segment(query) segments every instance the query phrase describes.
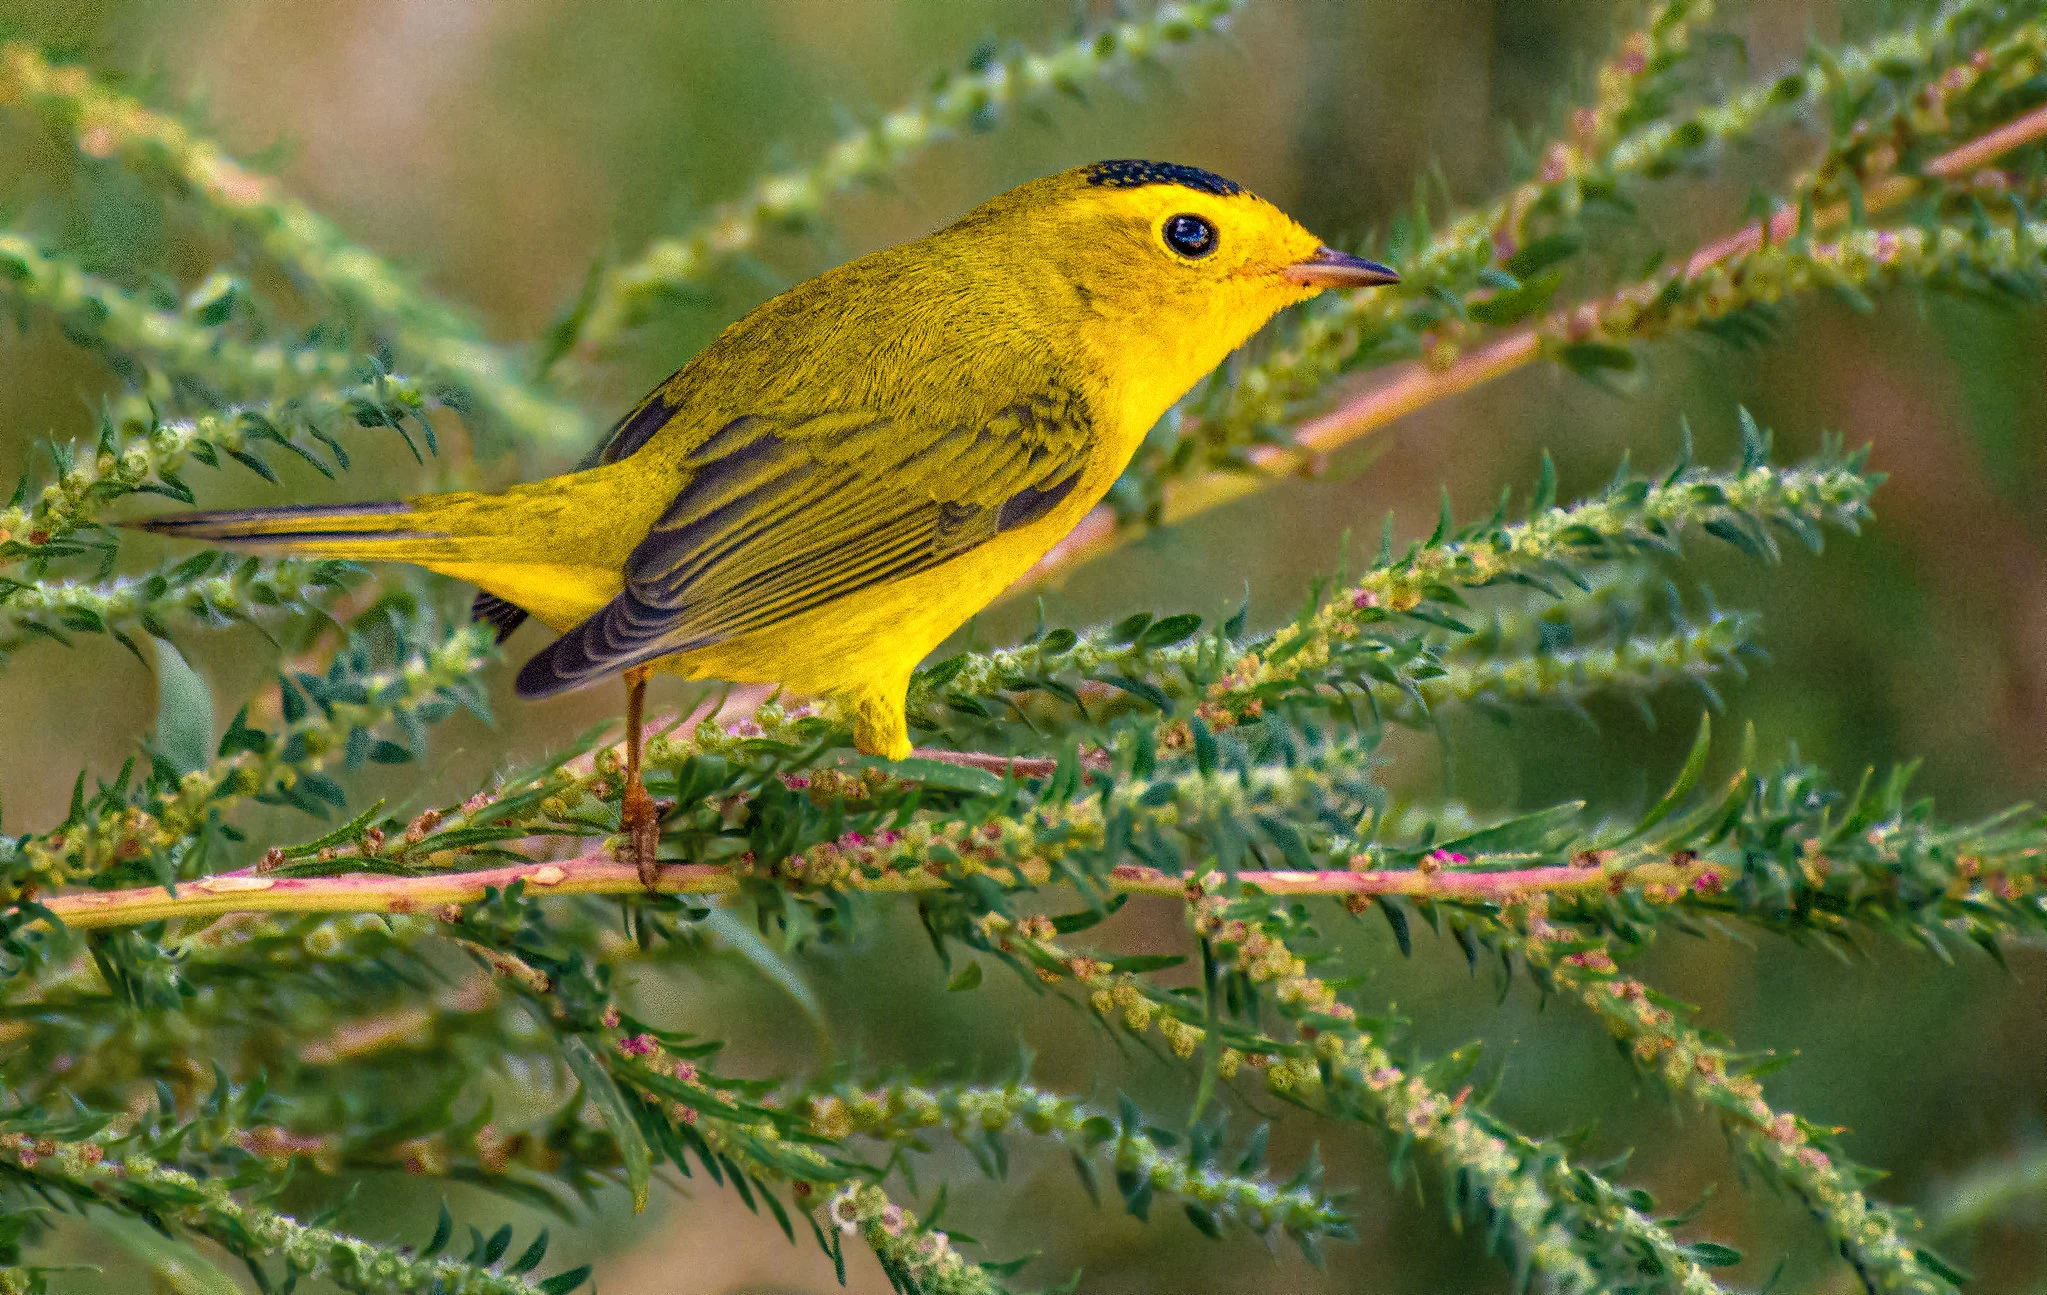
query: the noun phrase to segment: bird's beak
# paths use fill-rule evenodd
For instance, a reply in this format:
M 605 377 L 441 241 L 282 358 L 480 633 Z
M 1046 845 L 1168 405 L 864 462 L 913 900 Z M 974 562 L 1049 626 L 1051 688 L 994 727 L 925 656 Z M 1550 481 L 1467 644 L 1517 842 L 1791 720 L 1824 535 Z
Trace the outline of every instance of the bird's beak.
M 1399 283 L 1399 275 L 1387 266 L 1323 246 L 1305 260 L 1286 266 L 1281 272 L 1284 277 L 1295 284 L 1317 288 L 1348 288 Z

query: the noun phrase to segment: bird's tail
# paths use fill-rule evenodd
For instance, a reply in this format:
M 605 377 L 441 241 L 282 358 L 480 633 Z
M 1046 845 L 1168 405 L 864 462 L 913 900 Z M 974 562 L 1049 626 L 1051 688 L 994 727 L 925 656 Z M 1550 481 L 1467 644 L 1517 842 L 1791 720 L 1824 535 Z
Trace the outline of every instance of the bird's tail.
M 414 501 L 384 501 L 343 505 L 296 505 L 266 508 L 195 511 L 170 514 L 127 523 L 134 528 L 179 538 L 246 546 L 257 546 L 306 555 L 361 560 L 420 561 L 434 557 L 453 557 L 458 546 L 454 534 L 434 526 L 431 510 L 416 507 Z
M 350 505 L 307 505 L 174 513 L 127 524 L 170 537 L 315 557 L 411 563 L 474 584 L 494 598 L 477 611 L 505 631 L 517 625 L 516 609 L 524 609 L 559 630 L 580 622 L 621 590 L 620 572 L 631 543 L 633 518 L 620 525 L 616 507 L 608 511 L 545 481 L 494 495 L 460 492 Z

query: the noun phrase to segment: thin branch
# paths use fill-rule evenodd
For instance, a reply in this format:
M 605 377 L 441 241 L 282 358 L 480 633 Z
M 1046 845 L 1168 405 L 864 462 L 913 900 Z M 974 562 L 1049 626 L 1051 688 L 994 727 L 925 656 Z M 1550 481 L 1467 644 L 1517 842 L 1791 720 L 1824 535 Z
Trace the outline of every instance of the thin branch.
M 272 1208 L 236 1200 L 224 1175 L 203 1177 L 143 1154 L 115 1159 L 99 1141 L 63 1141 L 13 1132 L 0 1138 L 0 1177 L 19 1179 L 151 1219 L 173 1223 L 250 1261 L 281 1258 L 291 1274 L 324 1277 L 346 1292 L 429 1292 L 459 1290 L 481 1295 L 542 1295 L 542 1284 L 452 1258 L 418 1258 L 332 1229 L 303 1223 Z
M 67 894 L 42 901 L 42 909 L 74 929 L 100 929 L 245 912 L 409 913 L 434 911 L 483 900 L 487 891 L 523 882 L 530 893 L 553 895 L 623 895 L 645 893 L 635 867 L 601 852 L 556 862 L 527 862 L 459 873 L 402 877 L 374 874 L 298 878 L 237 874 L 202 878 L 170 891 L 161 886 Z M 1716 884 L 1724 868 L 1689 856 L 1657 854 L 1562 865 L 1481 871 L 1426 864 L 1409 870 L 1239 871 L 1239 882 L 1268 894 L 1368 897 L 1386 895 L 1446 900 L 1507 902 L 1538 892 L 1593 892 L 1639 886 L 1654 895 L 1677 894 Z M 720 864 L 671 863 L 660 868 L 654 887 L 661 894 L 720 894 L 738 890 L 744 875 Z M 1118 865 L 1102 882 L 1106 889 L 1122 894 L 1186 896 L 1191 878 L 1142 865 Z M 845 878 L 846 888 L 874 893 L 908 893 L 944 889 L 951 880 L 920 867 Z M 1000 884 L 1051 884 L 1049 865 L 1027 861 L 1012 868 L 987 868 L 983 874 Z
M 192 501 L 182 475 L 193 461 L 219 467 L 221 456 L 268 471 L 263 455 L 270 446 L 307 458 L 331 475 L 328 462 L 345 469 L 349 461 L 330 432 L 376 426 L 394 427 L 411 444 L 403 424 L 409 417 L 425 429 L 425 413 L 433 398 L 420 382 L 403 375 L 379 373 L 346 385 L 308 390 L 288 399 L 267 400 L 206 410 L 184 419 L 106 420 L 95 443 L 78 439 L 50 450 L 60 467 L 55 476 L 0 510 L 0 562 L 47 555 L 49 547 L 83 528 L 97 526 L 107 504 L 141 491 Z
M 1313 473 L 1317 459 L 1429 405 L 1494 381 L 1537 361 L 1544 352 L 1544 337 L 1576 316 L 1622 300 L 1625 290 L 1596 303 L 1557 312 L 1540 324 L 1526 327 L 1469 353 L 1442 369 L 1418 361 L 1297 429 L 1290 445 L 1257 447 L 1248 455 L 1255 472 L 1220 472 L 1165 484 L 1161 520 L 1170 525 L 1259 491 L 1275 476 Z M 1920 191 L 1921 179 L 1950 180 L 1966 176 L 2002 154 L 2047 137 L 2047 106 L 2040 107 L 1930 160 L 1919 177 L 1896 177 L 1867 189 L 1863 206 L 1870 215 L 1893 207 Z M 1136 537 L 1134 528 L 1119 525 L 1114 510 L 1100 505 L 1013 586 L 1012 594 L 1038 587 Z M 1686 263 L 1682 279 L 1690 280 L 1719 264 L 1764 246 L 1765 223 L 1757 221 L 1696 251 Z M 1773 242 L 1789 238 L 1798 230 L 1799 210 L 1786 207 L 1768 219 L 1768 239 Z M 1813 214 L 1818 227 L 1834 227 L 1849 218 L 1847 207 L 1830 207 Z
M 206 323 L 187 310 L 162 310 L 107 279 L 84 270 L 73 258 L 42 246 L 18 233 L 0 230 L 0 295 L 18 310 L 33 306 L 63 322 L 67 334 L 81 343 L 239 398 L 279 400 L 316 393 L 355 381 L 363 360 L 348 350 L 296 345 L 283 341 L 250 342 L 223 325 Z
M 1951 1295 L 1956 1286 L 1947 1269 L 1906 1238 L 1907 1221 L 1866 1192 L 1867 1175 L 1843 1160 L 1833 1132 L 1771 1105 L 1763 1098 L 1761 1085 L 1736 1053 L 1687 1022 L 1681 1008 L 1620 971 L 1603 942 L 1586 940 L 1574 930 L 1551 925 L 1537 904 L 1517 920 L 1525 934 L 1516 944 L 1526 961 L 1566 995 L 1577 997 L 1616 1033 L 1637 1065 L 1675 1094 L 1688 1096 L 1717 1116 L 1757 1163 L 1805 1203 L 1869 1291 Z

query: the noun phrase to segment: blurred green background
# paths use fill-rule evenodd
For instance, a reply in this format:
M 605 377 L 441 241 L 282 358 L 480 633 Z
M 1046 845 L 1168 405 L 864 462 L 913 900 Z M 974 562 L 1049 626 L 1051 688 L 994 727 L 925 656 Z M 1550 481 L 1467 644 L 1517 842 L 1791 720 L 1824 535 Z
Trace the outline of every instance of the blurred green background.
M 1651 467 L 1673 456 L 1687 414 L 1707 459 L 1727 457 L 1744 402 L 1794 456 L 1837 429 L 1889 474 L 1872 532 L 1770 569 L 1708 555 L 1718 600 L 1763 611 L 1769 661 L 1726 691 L 1731 733 L 1752 722 L 1767 756 L 1791 743 L 1850 783 L 1862 767 L 1924 757 L 1918 785 L 1955 818 L 2033 797 L 2047 763 L 2047 510 L 2034 486 L 2047 433 L 2040 316 L 1949 299 L 1887 296 L 1870 316 L 1818 298 L 1789 309 L 1773 344 L 1748 352 L 1688 338 L 1658 347 L 1640 391 L 1621 399 L 1551 369 L 1533 369 L 1395 424 L 1316 482 L 1291 482 L 1096 562 L 1044 597 L 1050 619 L 1076 625 L 1139 609 L 1212 613 L 1252 592 L 1255 623 L 1281 618 L 1391 509 L 1401 536 L 1426 531 L 1444 486 L 1462 517 L 1489 510 L 1503 483 L 1526 492 L 1545 447 L 1557 454 L 1566 496 L 1604 481 L 1624 449 Z M 621 256 L 837 134 L 842 112 L 885 108 L 989 39 L 1048 43 L 1110 8 L 979 0 L 700 0 L 593 5 L 531 0 L 0 0 L 0 23 L 192 104 L 232 149 L 272 161 L 295 192 L 514 343 L 543 331 L 598 255 Z M 1509 127 L 1537 137 L 1557 121 L 1631 9 L 1565 0 L 1257 0 L 1222 42 L 1203 42 L 1080 105 L 935 148 L 887 187 L 837 200 L 829 230 L 771 241 L 757 261 L 729 271 L 576 392 L 601 414 L 619 410 L 755 301 L 840 259 L 926 231 L 1014 182 L 1098 156 L 1150 156 L 1203 165 L 1243 181 L 1331 239 L 1383 230 L 1431 166 L 1461 202 L 1481 202 L 1507 181 Z M 1745 1047 L 1800 1053 L 1770 1084 L 1779 1104 L 1846 1128 L 1855 1157 L 1893 1171 L 1880 1195 L 1937 1211 L 1967 1174 L 2047 1146 L 2047 948 L 2012 949 L 2009 972 L 1871 943 L 1864 957 L 1722 936 L 1665 939 L 1643 971 Z M 1785 1260 L 1784 1289 L 1847 1289 L 1794 1202 L 1745 1189 L 1714 1125 L 1644 1092 L 1590 1023 L 1467 974 L 1456 946 L 1424 937 L 1406 962 L 1377 923 L 1356 929 L 1373 988 L 1411 1017 L 1428 1051 L 1480 1038 L 1504 1075 L 1498 1109 L 1529 1130 L 1558 1132 L 1596 1119 L 1595 1152 L 1635 1151 L 1627 1175 L 1676 1209 L 1717 1181 L 1699 1230 L 1748 1253 L 1732 1280 L 1758 1286 Z M 1391 1192 L 1380 1150 L 1340 1131 L 1320 1148 L 1336 1181 L 1356 1183 L 1360 1238 L 1317 1273 L 1288 1249 L 1206 1241 L 1175 1214 L 1144 1225 L 1086 1201 L 1062 1156 L 1031 1151 L 994 1185 L 957 1157 L 951 1223 L 1003 1257 L 1039 1247 L 1045 1281 L 1084 1266 L 1094 1291 L 1501 1291 L 1510 1278 L 1449 1222 L 1439 1193 Z M 1109 1099 L 1123 1085 L 1164 1115 L 1185 1107 L 1186 1079 L 1006 981 L 948 996 L 924 941 L 879 919 L 865 940 L 806 962 L 833 1026 L 835 1055 L 1001 1076 L 1027 1045 L 1043 1081 Z M 1701 698 L 1671 693 L 1650 708 L 1454 721 L 1446 740 L 1404 733 L 1388 743 L 1388 781 L 1416 799 L 1453 793 L 1488 811 L 1580 798 L 1622 809 L 1670 777 L 1693 733 Z M 32 647 L 0 674 L 0 790 L 12 831 L 59 819 L 78 767 L 110 775 L 154 716 L 154 681 L 117 646 Z M 557 1247 L 562 1262 L 595 1257 L 606 1293 L 827 1290 L 830 1263 L 700 1180 L 634 1220 L 616 1194 Z M 30 124 L 0 120 L 0 206 L 21 209 L 83 254 L 166 264 L 193 282 L 213 264 L 113 174 L 82 170 Z M 0 333 L 0 478 L 11 480 L 40 438 L 82 435 L 107 378 L 47 326 Z M 773 991 L 736 970 L 714 967 L 641 990 L 672 1021 L 734 1040 L 733 1068 L 763 1074 L 811 1065 L 820 1053 Z M 435 737 L 435 782 L 444 789 L 562 741 L 616 707 L 609 690 L 518 707 L 503 676 L 497 727 L 455 722 Z M 1779 3 L 1724 15 L 1758 72 L 1882 19 L 1876 6 Z M 2047 1219 L 2039 1206 L 1943 1242 L 1987 1291 L 2043 1289 Z M 1782 157 L 1741 158 L 1643 219 L 1673 244 L 1738 225 L 1756 178 L 1797 165 L 1796 147 Z M 276 664 L 262 636 L 242 629 L 206 640 L 199 662 L 227 708 Z M 394 1178 L 368 1187 L 343 1222 L 371 1234 L 429 1219 L 439 1185 Z M 419 473 L 391 442 L 338 484 L 288 477 L 294 496 L 354 498 L 417 484 Z M 1176 947 L 1178 911 L 1133 904 L 1103 936 L 1132 949 Z M 445 419 L 454 470 L 490 483 L 567 467 L 535 455 L 468 462 L 458 426 Z M 80 1234 L 107 1272 L 59 1277 L 65 1291 L 135 1290 L 142 1270 Z M 276 487 L 226 474 L 195 479 L 207 504 L 278 501 Z M 980 641 L 1003 642 L 1029 626 L 1034 609 L 1012 603 L 979 619 Z M 1276 1142 L 1284 1165 L 1326 1131 L 1289 1116 Z M 862 1255 L 851 1288 L 887 1289 Z M 476 1218 L 518 1212 L 470 1196 Z

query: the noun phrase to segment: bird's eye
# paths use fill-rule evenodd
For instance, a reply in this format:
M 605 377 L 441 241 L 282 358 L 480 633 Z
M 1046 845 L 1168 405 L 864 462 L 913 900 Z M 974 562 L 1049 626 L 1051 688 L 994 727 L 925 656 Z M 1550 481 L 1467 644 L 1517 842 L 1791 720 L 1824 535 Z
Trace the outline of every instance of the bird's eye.
M 1165 223 L 1162 230 L 1165 241 L 1175 252 L 1190 259 L 1197 259 L 1206 256 L 1214 250 L 1217 240 L 1217 232 L 1214 225 L 1205 218 L 1190 214 L 1181 214 L 1170 217 Z

